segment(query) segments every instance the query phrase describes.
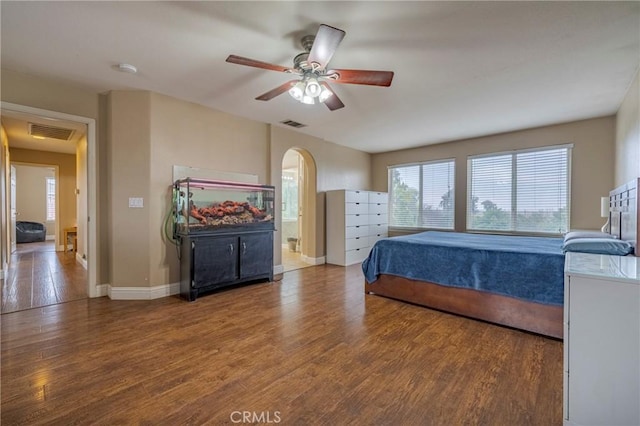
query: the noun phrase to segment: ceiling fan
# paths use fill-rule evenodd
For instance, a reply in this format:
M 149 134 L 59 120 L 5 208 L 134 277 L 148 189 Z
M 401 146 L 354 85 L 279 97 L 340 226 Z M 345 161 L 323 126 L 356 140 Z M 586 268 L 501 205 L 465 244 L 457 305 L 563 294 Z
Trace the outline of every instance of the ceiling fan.
M 225 62 L 298 75 L 299 79 L 291 80 L 255 98 L 257 100 L 268 101 L 281 94 L 288 91 L 293 98 L 305 104 L 323 103 L 332 111 L 345 106 L 329 85 L 328 81 L 343 84 L 354 84 L 380 86 L 387 87 L 391 85 L 394 73 L 390 71 L 357 70 L 345 69 L 326 69 L 329 62 L 346 33 L 342 30 L 327 25 L 321 24 L 316 35 L 307 35 L 302 38 L 301 42 L 305 52 L 298 54 L 293 61 L 293 68 L 268 63 L 234 55 L 230 55 Z

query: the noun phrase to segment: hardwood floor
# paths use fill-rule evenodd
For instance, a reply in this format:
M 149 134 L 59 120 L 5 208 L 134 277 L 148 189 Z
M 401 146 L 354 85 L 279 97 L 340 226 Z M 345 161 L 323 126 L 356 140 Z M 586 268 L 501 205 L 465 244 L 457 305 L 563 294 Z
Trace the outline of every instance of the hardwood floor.
M 145 301 L 112 301 L 106 298 L 82 300 L 2 315 L 2 367 L 1 424 L 136 424 L 153 425 L 262 423 L 305 425 L 390 424 L 399 425 L 562 425 L 562 342 L 363 293 L 363 276 L 358 264 L 347 268 L 324 264 L 285 273 L 281 282 L 254 284 L 204 296 L 191 304 L 174 297 Z
M 87 277 L 86 270 L 76 262 L 74 252 L 56 252 L 54 242 L 48 241 L 32 243 L 18 244 L 17 249 L 11 256 L 11 263 L 8 269 L 6 279 L 0 280 L 1 296 L 1 312 L 6 313 L 39 307 L 86 298 L 86 283 Z

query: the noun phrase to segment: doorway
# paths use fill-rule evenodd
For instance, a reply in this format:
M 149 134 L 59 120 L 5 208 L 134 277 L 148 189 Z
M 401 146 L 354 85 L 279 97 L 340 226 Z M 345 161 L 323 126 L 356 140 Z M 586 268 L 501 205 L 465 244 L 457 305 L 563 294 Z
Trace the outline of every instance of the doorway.
M 74 147 L 71 157 L 72 167 L 76 172 L 74 177 L 61 172 L 60 186 L 67 184 L 71 186 L 62 195 L 57 185 L 56 206 L 68 210 L 65 216 L 66 220 L 56 221 L 55 243 L 48 241 L 27 247 L 19 244 L 16 252 L 9 256 L 10 264 L 3 269 L 5 279 L 2 285 L 8 285 L 11 272 L 23 262 L 25 267 L 30 262 L 35 266 L 46 265 L 54 270 L 51 275 L 56 277 L 73 278 L 73 284 L 65 288 L 60 282 L 52 282 L 44 292 L 50 296 L 48 300 L 53 303 L 59 303 L 69 300 L 67 296 L 72 298 L 95 297 L 102 296 L 105 289 L 97 287 L 97 248 L 96 239 L 97 229 L 95 220 L 89 220 L 96 215 L 96 193 L 97 189 L 96 176 L 97 163 L 96 156 L 96 125 L 94 119 L 14 104 L 2 102 L 3 130 L 5 126 L 5 118 L 22 119 L 26 125 L 31 121 L 44 120 L 46 124 L 56 127 L 71 127 L 82 133 L 82 139 Z M 72 229 L 76 238 L 71 241 L 63 241 L 63 230 Z M 10 160 L 26 161 L 10 155 L 8 161 L 1 166 L 6 169 Z M 1 200 L 4 210 L 10 201 L 6 195 Z M 6 132 L 9 146 L 12 147 L 12 135 Z M 40 155 L 46 156 L 47 147 L 42 147 Z M 38 151 L 38 148 L 22 148 L 26 150 Z M 37 283 L 35 276 L 31 278 L 33 285 Z M 31 297 L 37 299 L 35 290 Z M 29 160 L 25 162 L 43 162 Z
M 304 158 L 296 149 L 289 149 L 284 155 L 282 163 L 282 187 L 282 218 L 281 227 L 282 259 L 283 273 L 313 265 L 306 262 L 306 254 L 303 249 L 306 245 L 304 234 L 306 216 L 305 207 L 306 187 L 305 183 L 306 167 Z

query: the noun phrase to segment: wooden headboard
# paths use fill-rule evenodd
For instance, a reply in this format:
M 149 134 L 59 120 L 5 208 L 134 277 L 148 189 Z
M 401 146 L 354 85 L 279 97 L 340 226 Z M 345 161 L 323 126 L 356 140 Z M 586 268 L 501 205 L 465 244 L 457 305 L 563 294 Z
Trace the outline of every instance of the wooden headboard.
M 640 197 L 638 197 L 638 189 L 640 186 L 640 178 L 637 178 L 613 190 L 609 193 L 610 211 L 610 233 L 620 239 L 631 242 L 634 247 L 635 256 L 640 256 L 639 250 L 637 245 L 640 238 L 640 231 L 638 225 L 638 215 L 640 211 Z

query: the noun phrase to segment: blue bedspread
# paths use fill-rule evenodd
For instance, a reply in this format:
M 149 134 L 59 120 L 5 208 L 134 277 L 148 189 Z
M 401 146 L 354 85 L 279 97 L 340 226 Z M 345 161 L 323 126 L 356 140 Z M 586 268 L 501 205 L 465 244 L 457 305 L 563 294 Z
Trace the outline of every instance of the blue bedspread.
M 370 284 L 375 282 L 379 274 L 393 275 L 445 285 L 486 291 L 529 301 L 561 306 L 563 302 L 563 285 L 564 255 L 562 251 L 563 238 L 504 236 L 430 231 L 412 235 L 388 238 L 378 241 L 362 265 L 366 280 Z

